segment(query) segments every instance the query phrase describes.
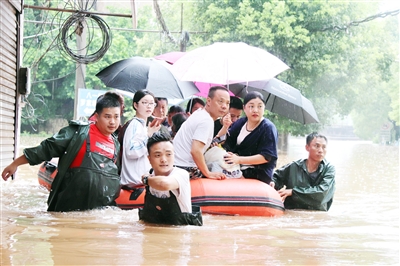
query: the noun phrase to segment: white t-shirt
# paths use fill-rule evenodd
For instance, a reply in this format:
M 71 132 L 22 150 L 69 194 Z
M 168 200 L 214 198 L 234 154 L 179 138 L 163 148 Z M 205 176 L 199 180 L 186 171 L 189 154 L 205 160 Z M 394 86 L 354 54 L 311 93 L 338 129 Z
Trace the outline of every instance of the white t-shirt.
M 246 127 L 247 127 L 247 121 L 242 127 L 240 132 L 237 138 L 237 145 L 240 145 L 245 138 L 252 132 L 250 131 L 248 131 Z M 244 170 L 248 168 L 255 168 L 253 167 L 255 166 L 251 165 L 242 164 L 240 168 L 242 170 Z M 264 119 L 263 117 L 261 121 Z
M 168 177 L 176 179 L 179 185 L 179 189 L 170 190 L 175 196 L 178 202 L 181 212 L 185 212 L 192 213 L 191 196 L 191 190 L 189 177 L 189 173 L 181 168 L 174 167 L 172 171 Z M 149 187 L 151 194 L 159 198 L 169 198 L 170 196 L 169 191 L 163 191 L 157 190 L 151 187 Z
M 135 117 L 130 123 L 126 129 L 123 141 L 123 147 L 121 173 L 121 185 L 135 185 L 142 184 L 141 177 L 144 174 L 148 173 L 151 168 L 150 162 L 147 157 L 148 153 L 147 148 L 148 134 L 147 129 L 145 125 L 145 121 L 139 118 Z
M 245 138 L 252 132 L 247 130 L 247 126 L 248 122 L 246 122 L 242 127 L 240 132 L 237 138 L 237 145 L 240 145 Z M 258 127 L 264 119 L 265 118 L 261 118 L 261 119 L 257 126 Z
M 214 122 L 211 116 L 205 109 L 201 109 L 196 111 L 184 122 L 174 138 L 173 142 L 175 154 L 175 165 L 189 167 L 197 167 L 192 157 L 191 152 L 192 144 L 193 140 L 197 140 L 205 144 L 202 153 L 204 154 L 207 149 L 210 145 L 212 141 L 213 137 L 214 126 Z

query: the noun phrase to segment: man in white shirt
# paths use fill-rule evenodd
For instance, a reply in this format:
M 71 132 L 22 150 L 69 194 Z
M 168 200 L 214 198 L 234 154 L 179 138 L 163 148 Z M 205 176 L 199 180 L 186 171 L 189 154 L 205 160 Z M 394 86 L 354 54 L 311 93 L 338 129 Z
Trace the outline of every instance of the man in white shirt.
M 174 148 L 172 144 L 170 136 L 161 132 L 156 132 L 148 140 L 147 146 L 149 155 L 148 157 L 153 170 L 151 174 L 146 174 L 142 176 L 142 182 L 146 187 L 145 203 L 143 209 L 139 209 L 139 218 L 146 222 L 179 225 L 202 225 L 202 218 L 200 208 L 191 204 L 191 190 L 189 176 L 188 172 L 180 168 L 174 167 Z
M 228 91 L 225 87 L 219 86 L 210 88 L 205 107 L 194 112 L 182 125 L 175 137 L 173 143 L 176 154 L 175 159 L 175 165 L 188 171 L 190 175 L 190 178 L 205 177 L 215 179 L 225 179 L 226 177 L 224 173 L 212 172 L 208 170 L 204 157 L 204 153 L 210 145 L 214 136 L 214 122 L 217 118 L 225 115 L 228 111 L 230 100 L 230 96 Z

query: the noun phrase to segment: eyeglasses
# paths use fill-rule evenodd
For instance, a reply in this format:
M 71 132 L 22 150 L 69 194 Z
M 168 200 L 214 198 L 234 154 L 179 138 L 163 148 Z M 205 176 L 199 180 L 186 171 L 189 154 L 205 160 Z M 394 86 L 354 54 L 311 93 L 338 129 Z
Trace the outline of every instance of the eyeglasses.
M 157 104 L 153 102 L 147 102 L 143 101 L 145 102 L 139 102 L 145 106 L 155 107 Z

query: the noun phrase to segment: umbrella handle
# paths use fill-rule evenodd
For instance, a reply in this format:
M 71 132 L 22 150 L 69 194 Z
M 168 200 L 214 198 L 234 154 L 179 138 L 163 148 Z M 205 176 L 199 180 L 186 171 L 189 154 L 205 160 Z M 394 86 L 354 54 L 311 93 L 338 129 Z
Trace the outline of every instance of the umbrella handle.
M 189 110 L 188 108 L 190 115 L 191 113 L 192 106 L 193 102 L 193 96 L 192 94 L 190 101 Z

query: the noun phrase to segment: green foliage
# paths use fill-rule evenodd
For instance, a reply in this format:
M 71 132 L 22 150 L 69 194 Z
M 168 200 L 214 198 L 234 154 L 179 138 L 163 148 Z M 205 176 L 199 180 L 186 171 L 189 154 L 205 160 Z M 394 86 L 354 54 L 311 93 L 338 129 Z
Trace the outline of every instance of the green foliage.
M 190 35 L 188 50 L 215 42 L 243 42 L 265 49 L 280 58 L 291 67 L 277 77 L 298 89 L 313 103 L 321 124 L 303 125 L 272 113 L 266 114 L 276 125 L 279 131 L 296 135 L 303 135 L 331 124 L 335 116 L 345 117 L 351 114 L 357 134 L 366 139 L 376 138 L 382 123 L 389 119 L 399 124 L 399 89 L 398 42 L 399 38 L 398 17 L 390 16 L 383 19 L 377 19 L 341 30 L 340 27 L 378 13 L 378 2 L 330 1 L 318 0 L 314 1 L 212 0 L 190 2 L 158 1 L 166 25 L 171 32 L 178 32 L 182 30 L 200 33 Z M 72 119 L 74 94 L 76 63 L 61 55 L 54 40 L 58 32 L 58 23 L 62 23 L 70 14 L 26 9 L 25 20 L 45 20 L 54 22 L 52 26 L 42 24 L 24 23 L 24 36 L 34 36 L 24 40 L 24 65 L 33 67 L 33 76 L 32 93 L 28 98 L 31 108 L 27 111 L 28 117 L 23 119 L 22 123 L 29 124 L 57 116 L 61 116 L 67 119 Z M 102 69 L 116 61 L 138 55 L 148 57 L 167 52 L 179 50 L 180 33 L 161 34 L 156 32 L 162 29 L 151 5 L 143 5 L 138 12 L 138 28 L 147 31 L 130 31 L 112 30 L 112 45 L 103 58 L 97 62 L 86 66 L 86 88 L 107 89 L 95 75 Z M 131 28 L 131 19 L 105 16 L 103 18 L 111 28 Z M 109 9 L 110 13 L 129 13 L 131 10 L 122 10 L 110 5 Z M 38 0 L 28 0 L 26 4 L 39 5 Z M 126 104 L 128 116 L 133 114 L 130 106 Z M 94 45 L 101 41 L 94 37 Z
M 289 65 L 291 69 L 280 74 L 278 78 L 297 88 L 313 102 L 321 123 L 316 125 L 303 125 L 269 113 L 268 117 L 276 124 L 280 132 L 288 132 L 294 135 L 302 135 L 330 124 L 334 115 L 346 116 L 353 112 L 359 115 L 354 115 L 356 132 L 363 138 L 372 138 L 371 134 L 361 133 L 365 131 L 372 132 L 370 126 L 378 131 L 385 117 L 389 115 L 394 120 L 398 119 L 398 78 L 398 67 L 394 70 L 398 56 L 398 17 L 387 17 L 385 21 L 377 20 L 342 30 L 335 30 L 335 26 L 342 26 L 369 16 L 378 13 L 378 4 L 369 2 L 298 1 L 258 1 L 244 0 L 242 1 L 199 1 L 195 7 L 198 18 L 195 25 L 204 25 L 201 30 L 207 31 L 208 35 L 195 37 L 201 40 L 191 40 L 195 44 L 208 44 L 207 41 L 222 41 L 226 42 L 241 41 L 265 49 L 280 58 Z M 370 112 L 378 113 L 368 119 Z M 375 97 L 380 97 L 382 101 L 375 101 Z M 374 123 L 367 123 L 372 118 Z M 368 94 L 375 96 L 368 98 Z M 368 129 L 361 127 L 366 125 Z M 391 85 L 385 84 L 390 81 Z
M 24 48 L 23 65 L 32 68 L 32 92 L 27 98 L 28 103 L 24 109 L 22 123 L 25 128 L 35 128 L 37 124 L 54 117 L 61 117 L 68 120 L 73 118 L 75 94 L 75 75 L 77 63 L 60 51 L 57 45 L 57 37 L 60 31 L 60 26 L 72 13 L 67 13 L 30 9 L 25 9 L 25 21 L 47 21 L 49 24 L 39 24 L 28 22 L 24 24 L 24 36 L 29 37 L 24 40 Z M 129 31 L 111 30 L 112 44 L 103 58 L 95 63 L 86 65 L 85 87 L 89 89 L 108 89 L 95 75 L 104 68 L 117 61 L 134 56 L 152 57 L 157 54 L 177 49 L 177 44 L 169 42 L 163 34 L 152 32 L 148 30 L 159 31 L 160 27 L 151 5 L 145 5 L 138 13 L 139 18 L 138 28 L 146 31 Z M 175 12 L 181 8 L 181 4 L 165 2 L 161 7 L 168 25 L 172 20 L 175 25 L 170 28 L 176 31 L 180 29 L 180 12 Z M 133 21 L 129 18 L 105 16 L 103 18 L 110 28 L 121 28 L 130 29 Z M 88 46 L 92 46 L 96 50 L 101 44 L 101 39 L 98 31 L 93 30 L 94 34 L 91 38 Z M 115 7 L 111 4 L 108 8 L 110 13 L 123 13 L 127 14 L 131 11 Z M 131 104 L 127 104 L 125 117 L 134 114 Z M 25 4 L 40 6 L 39 0 L 30 0 Z M 60 7 L 56 1 L 51 3 L 52 7 Z M 70 48 L 75 48 L 73 41 L 69 41 Z M 179 39 L 180 34 L 175 34 L 174 38 Z
M 28 66 L 32 68 L 32 85 L 31 89 L 32 93 L 27 98 L 28 103 L 25 108 L 22 123 L 28 129 L 30 124 L 34 129 L 37 124 L 54 117 L 61 117 L 69 120 L 73 118 L 75 94 L 75 74 L 77 66 L 76 62 L 61 52 L 57 44 L 57 36 L 60 31 L 60 25 L 72 14 L 68 13 L 57 13 L 45 11 L 40 11 L 32 9 L 26 9 L 25 14 L 25 20 L 38 21 L 46 20 L 51 22 L 51 25 L 45 24 L 25 23 L 24 32 L 24 36 L 29 37 L 24 40 L 24 50 L 23 65 Z M 108 90 L 95 75 L 102 69 L 116 61 L 134 56 L 133 32 L 119 32 L 111 31 L 112 39 L 112 45 L 103 58 L 97 62 L 86 66 L 86 88 L 99 89 Z M 109 26 L 120 27 L 125 27 L 126 23 L 130 19 L 122 18 L 108 17 L 104 19 Z M 99 31 L 93 30 L 89 45 L 96 50 L 100 47 L 101 42 Z M 33 1 L 32 5 L 40 5 Z M 71 42 L 71 48 L 75 47 Z M 113 11 L 117 13 L 118 9 Z M 42 34 L 47 32 L 51 34 Z M 125 49 L 129 47 L 133 49 Z
M 73 90 L 75 66 L 69 67 L 67 60 L 61 56 L 56 44 L 56 38 L 58 30 L 53 19 L 54 25 L 27 23 L 24 24 L 24 34 L 25 38 L 23 43 L 24 47 L 23 65 L 31 67 L 32 92 L 27 99 L 28 103 L 23 111 L 22 125 L 31 125 L 35 127 L 36 124 L 53 117 L 60 116 L 68 116 L 72 117 L 73 111 L 73 103 L 71 91 L 63 89 L 70 86 Z M 53 20 L 48 17 L 48 13 L 42 11 L 30 9 L 25 9 L 25 20 L 50 21 Z M 38 4 L 35 0 L 32 4 Z
M 52 135 L 46 132 L 38 132 L 40 133 L 34 134 L 35 137 L 40 137 L 47 138 L 52 136 Z M 29 137 L 33 135 L 31 134 L 31 133 L 27 131 L 23 131 L 21 134 L 22 137 Z

